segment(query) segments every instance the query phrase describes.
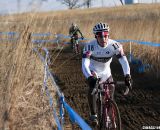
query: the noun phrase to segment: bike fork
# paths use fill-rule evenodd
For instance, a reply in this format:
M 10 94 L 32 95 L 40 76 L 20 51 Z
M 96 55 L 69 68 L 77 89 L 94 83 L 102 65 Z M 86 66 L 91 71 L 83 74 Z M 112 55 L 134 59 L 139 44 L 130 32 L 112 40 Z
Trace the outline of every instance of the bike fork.
M 114 108 L 111 104 L 111 106 L 106 106 L 106 110 L 105 113 L 106 111 L 105 117 L 106 115 L 105 119 L 106 123 L 106 128 L 111 129 L 117 130 L 116 129 L 116 117 Z

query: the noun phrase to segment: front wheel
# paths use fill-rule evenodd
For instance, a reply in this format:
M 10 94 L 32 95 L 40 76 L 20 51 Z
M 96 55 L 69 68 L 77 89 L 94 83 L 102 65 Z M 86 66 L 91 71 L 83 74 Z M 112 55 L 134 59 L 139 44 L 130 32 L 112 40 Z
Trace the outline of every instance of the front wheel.
M 79 44 L 76 44 L 76 53 L 80 53 L 80 49 Z
M 116 102 L 112 101 L 114 100 L 110 100 L 104 105 L 103 114 L 103 125 L 105 129 L 103 130 L 121 130 L 121 122 L 120 113 L 117 105 Z
M 72 38 L 71 40 L 71 44 L 73 52 L 76 54 L 78 54 L 80 51 L 78 40 L 79 39 Z
M 102 106 L 102 102 L 99 98 L 97 101 L 97 108 L 98 120 L 98 124 L 97 128 L 98 130 L 102 130 L 102 126 L 103 124 L 102 121 L 103 123 L 102 112 L 103 114 Z

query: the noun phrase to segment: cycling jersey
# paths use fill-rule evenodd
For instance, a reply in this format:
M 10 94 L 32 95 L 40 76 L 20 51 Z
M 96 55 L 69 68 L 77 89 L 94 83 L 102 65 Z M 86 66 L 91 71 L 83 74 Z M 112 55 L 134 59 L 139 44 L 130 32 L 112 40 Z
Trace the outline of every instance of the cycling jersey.
M 78 40 L 78 32 L 79 34 L 80 32 L 81 36 L 83 36 L 80 30 L 78 27 L 72 27 L 74 26 L 70 27 L 69 32 L 70 36 L 73 37 L 77 38 Z
M 92 71 L 96 73 L 98 77 L 105 81 L 106 80 L 111 76 L 111 73 L 110 64 L 114 55 L 118 58 L 121 65 L 123 69 L 124 75 L 129 74 L 130 74 L 130 69 L 126 56 L 124 55 L 123 48 L 121 44 L 113 40 L 109 39 L 108 39 L 106 47 L 102 47 L 98 44 L 96 39 L 86 44 L 83 51 L 82 64 L 82 69 L 83 73 L 87 79 L 90 76 L 92 76 Z

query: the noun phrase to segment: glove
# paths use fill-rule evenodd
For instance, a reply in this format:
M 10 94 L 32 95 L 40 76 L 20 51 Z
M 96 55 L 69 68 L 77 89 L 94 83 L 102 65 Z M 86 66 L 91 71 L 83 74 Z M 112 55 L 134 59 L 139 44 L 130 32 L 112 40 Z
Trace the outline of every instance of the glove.
M 131 80 L 132 82 L 131 75 L 127 74 L 125 77 L 125 84 L 128 88 L 129 86 L 130 91 L 132 89 L 132 85 Z
M 81 39 L 83 40 L 84 38 L 82 35 Z
M 90 87 L 93 88 L 95 87 L 97 80 L 97 78 L 93 76 L 90 76 L 90 78 L 89 76 L 87 80 Z

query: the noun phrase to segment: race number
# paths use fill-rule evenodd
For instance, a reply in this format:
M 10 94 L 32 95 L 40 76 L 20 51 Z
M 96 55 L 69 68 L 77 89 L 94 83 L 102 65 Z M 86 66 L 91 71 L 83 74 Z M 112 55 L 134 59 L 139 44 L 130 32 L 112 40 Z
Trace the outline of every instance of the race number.
M 118 43 L 116 43 L 111 46 L 113 46 L 115 50 L 119 48 L 119 47 Z

